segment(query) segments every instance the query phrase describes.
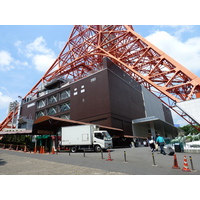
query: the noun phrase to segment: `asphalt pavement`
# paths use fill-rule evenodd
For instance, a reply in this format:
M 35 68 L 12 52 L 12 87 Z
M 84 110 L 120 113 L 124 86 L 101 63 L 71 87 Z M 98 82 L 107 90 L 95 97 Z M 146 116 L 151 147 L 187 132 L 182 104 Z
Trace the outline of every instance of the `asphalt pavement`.
M 4 149 L 0 149 L 0 174 L 3 175 L 200 175 L 200 154 L 176 153 L 177 161 L 180 169 L 173 169 L 174 163 L 174 156 L 163 155 L 158 152 L 153 153 L 153 158 L 149 147 L 138 147 L 136 148 L 121 148 L 111 149 L 110 153 L 106 152 L 103 152 L 103 158 L 101 153 L 93 152 L 91 151 L 71 153 L 65 152 L 60 152 L 57 154 L 38 154 Z M 186 155 L 188 167 L 192 172 L 182 171 L 184 165 L 184 157 Z M 192 159 L 192 164 L 191 162 L 190 155 Z

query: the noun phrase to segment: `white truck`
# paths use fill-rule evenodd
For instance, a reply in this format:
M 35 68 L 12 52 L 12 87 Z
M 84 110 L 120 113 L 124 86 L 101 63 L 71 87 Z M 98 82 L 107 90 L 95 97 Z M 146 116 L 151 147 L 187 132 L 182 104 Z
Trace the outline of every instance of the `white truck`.
M 72 126 L 62 127 L 61 130 L 61 145 L 65 147 L 65 149 L 70 149 L 71 152 L 75 152 L 78 150 L 88 150 L 86 149 L 94 150 L 99 153 L 101 150 L 105 150 L 109 148 L 112 148 L 112 139 L 108 132 L 103 130 L 99 130 L 99 126 L 95 125 L 78 125 L 76 126 Z

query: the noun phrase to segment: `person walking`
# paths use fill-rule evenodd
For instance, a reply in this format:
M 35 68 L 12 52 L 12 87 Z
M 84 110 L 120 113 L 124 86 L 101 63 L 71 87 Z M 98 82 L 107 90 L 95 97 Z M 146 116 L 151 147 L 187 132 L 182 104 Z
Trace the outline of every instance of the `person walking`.
M 152 152 L 156 151 L 155 150 L 155 141 L 153 140 L 153 136 L 151 136 L 151 139 L 149 141 L 149 145 Z
M 164 148 L 165 142 L 163 137 L 161 137 L 158 133 L 158 138 L 157 136 L 156 142 L 160 147 L 160 153 L 164 155 L 166 155 L 165 150 L 164 152 Z

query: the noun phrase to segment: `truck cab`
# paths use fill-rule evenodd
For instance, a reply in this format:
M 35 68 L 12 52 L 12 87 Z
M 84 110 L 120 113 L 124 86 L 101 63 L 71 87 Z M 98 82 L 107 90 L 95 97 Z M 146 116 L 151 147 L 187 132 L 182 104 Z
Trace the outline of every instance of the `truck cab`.
M 112 148 L 112 139 L 110 135 L 107 131 L 94 131 L 94 135 L 93 140 L 94 150 L 98 152 L 102 151 L 101 150 L 101 149 L 105 149 Z

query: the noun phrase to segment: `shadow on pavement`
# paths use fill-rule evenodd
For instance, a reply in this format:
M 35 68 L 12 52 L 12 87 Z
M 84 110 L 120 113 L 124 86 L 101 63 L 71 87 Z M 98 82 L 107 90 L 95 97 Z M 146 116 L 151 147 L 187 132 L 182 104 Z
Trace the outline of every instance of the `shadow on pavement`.
M 0 159 L 0 166 L 3 165 L 5 165 L 7 162 L 2 159 Z

